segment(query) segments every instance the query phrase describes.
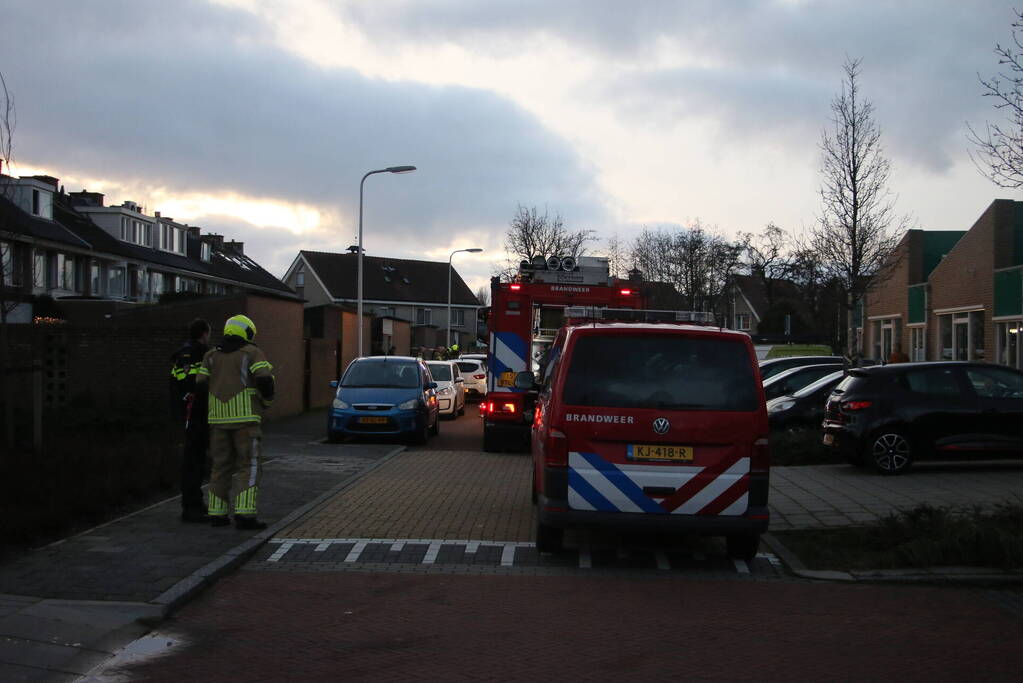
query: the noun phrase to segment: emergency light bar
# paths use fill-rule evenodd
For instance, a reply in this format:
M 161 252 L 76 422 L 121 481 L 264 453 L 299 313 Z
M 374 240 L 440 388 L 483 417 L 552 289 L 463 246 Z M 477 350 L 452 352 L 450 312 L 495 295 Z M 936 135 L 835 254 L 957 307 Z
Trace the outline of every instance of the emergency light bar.
M 566 319 L 576 320 L 649 322 L 677 322 L 711 325 L 715 324 L 715 316 L 713 312 L 656 310 L 622 309 L 601 308 L 590 306 L 573 306 L 564 308 L 564 315 Z

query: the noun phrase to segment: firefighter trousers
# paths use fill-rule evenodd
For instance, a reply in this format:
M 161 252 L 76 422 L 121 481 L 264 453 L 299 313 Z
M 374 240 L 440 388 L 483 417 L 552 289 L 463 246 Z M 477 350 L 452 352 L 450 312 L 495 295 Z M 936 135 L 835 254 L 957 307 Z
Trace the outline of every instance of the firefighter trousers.
M 262 473 L 261 431 L 259 423 L 245 423 L 237 425 L 210 425 L 210 447 L 211 469 L 208 512 L 212 517 L 225 516 L 229 513 L 232 491 L 235 516 L 256 516 L 259 489 Z

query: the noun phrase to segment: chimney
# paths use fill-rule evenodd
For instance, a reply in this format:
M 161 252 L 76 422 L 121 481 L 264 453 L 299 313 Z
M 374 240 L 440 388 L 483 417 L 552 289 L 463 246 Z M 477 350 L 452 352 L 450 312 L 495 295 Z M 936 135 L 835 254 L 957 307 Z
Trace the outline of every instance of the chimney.
M 244 255 L 244 243 L 242 242 L 232 240 L 224 243 L 224 246 L 233 250 L 240 255 Z
M 209 233 L 202 236 L 201 239 L 210 243 L 211 247 L 212 248 L 222 252 L 224 245 L 224 241 L 223 236 L 213 233 Z
M 104 193 L 90 192 L 83 190 L 82 191 L 69 193 L 69 196 L 73 205 L 91 207 L 104 207 Z
M 200 226 L 186 226 L 187 233 L 192 236 L 198 238 L 200 237 Z

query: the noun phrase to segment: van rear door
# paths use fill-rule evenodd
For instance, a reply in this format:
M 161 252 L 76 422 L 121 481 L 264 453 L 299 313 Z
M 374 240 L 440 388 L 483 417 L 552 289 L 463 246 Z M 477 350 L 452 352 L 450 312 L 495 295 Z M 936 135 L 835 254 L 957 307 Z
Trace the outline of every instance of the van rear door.
M 757 456 L 753 443 L 763 440 L 765 461 L 767 422 L 752 346 L 745 336 L 691 328 L 631 329 L 618 327 L 580 329 L 573 336 L 564 377 L 561 412 L 569 452 L 568 503 L 573 510 L 666 514 L 739 516 L 745 514 L 750 504 L 750 474 Z M 766 461 L 754 465 L 766 468 Z

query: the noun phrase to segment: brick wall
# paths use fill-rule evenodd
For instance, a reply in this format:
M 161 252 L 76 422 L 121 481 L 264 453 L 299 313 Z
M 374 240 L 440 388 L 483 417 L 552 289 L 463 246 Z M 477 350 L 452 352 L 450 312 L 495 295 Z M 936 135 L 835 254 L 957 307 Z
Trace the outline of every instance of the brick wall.
M 980 305 L 984 307 L 984 332 L 986 359 L 993 359 L 995 351 L 994 325 L 992 318 L 994 295 L 994 283 L 993 270 L 996 266 L 996 254 L 1000 253 L 1000 257 L 1011 258 L 1012 226 L 1014 203 L 1010 200 L 995 200 L 934 270 L 929 277 L 930 289 L 927 341 L 929 360 L 940 360 L 939 322 L 934 310 Z
M 873 357 L 875 345 L 880 342 L 875 338 L 871 317 L 880 316 L 895 318 L 901 316 L 901 333 L 892 343 L 901 345 L 902 350 L 908 353 L 909 345 L 909 332 L 906 326 L 908 319 L 908 287 L 914 276 L 919 278 L 921 273 L 922 247 L 922 230 L 911 230 L 906 233 L 893 252 L 888 261 L 885 277 L 875 280 L 865 297 L 863 351 L 869 357 Z
M 330 404 L 333 398 L 335 390 L 328 385 L 330 381 L 337 379 L 337 339 L 330 339 L 315 338 L 309 340 L 310 361 L 309 388 L 309 409 L 315 409 L 324 408 Z

